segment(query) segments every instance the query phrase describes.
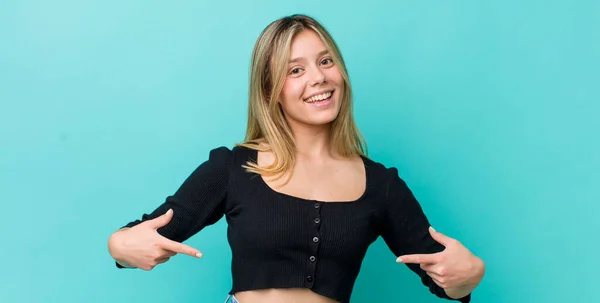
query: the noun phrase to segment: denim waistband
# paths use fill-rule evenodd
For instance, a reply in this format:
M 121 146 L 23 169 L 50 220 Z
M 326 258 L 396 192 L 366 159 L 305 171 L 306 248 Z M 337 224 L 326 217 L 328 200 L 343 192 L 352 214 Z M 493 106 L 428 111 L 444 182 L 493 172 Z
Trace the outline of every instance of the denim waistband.
M 235 297 L 234 295 L 228 295 L 225 302 L 223 303 L 240 303 Z

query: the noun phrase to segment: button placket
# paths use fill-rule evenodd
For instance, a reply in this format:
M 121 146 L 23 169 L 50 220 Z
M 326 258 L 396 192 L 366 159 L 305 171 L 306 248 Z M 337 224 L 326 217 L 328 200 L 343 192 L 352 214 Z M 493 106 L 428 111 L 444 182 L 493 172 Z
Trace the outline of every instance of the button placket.
M 317 201 L 314 201 L 313 209 L 314 209 L 312 217 L 310 218 L 312 227 L 312 236 L 309 255 L 308 260 L 308 270 L 305 274 L 305 283 L 308 288 L 312 288 L 316 279 L 315 274 L 318 253 L 318 249 L 321 241 L 320 228 L 322 222 L 321 219 L 321 203 Z

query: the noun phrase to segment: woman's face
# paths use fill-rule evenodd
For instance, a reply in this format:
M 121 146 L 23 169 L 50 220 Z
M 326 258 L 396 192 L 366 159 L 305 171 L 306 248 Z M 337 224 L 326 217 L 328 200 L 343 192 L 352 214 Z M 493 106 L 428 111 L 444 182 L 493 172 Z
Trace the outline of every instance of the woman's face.
M 340 94 L 343 88 L 343 78 L 337 66 L 328 52 L 324 44 L 316 33 L 311 30 L 304 30 L 296 36 L 292 42 L 288 67 L 282 94 L 281 103 L 284 114 L 292 127 L 297 125 L 310 126 L 329 124 L 337 117 L 340 107 Z

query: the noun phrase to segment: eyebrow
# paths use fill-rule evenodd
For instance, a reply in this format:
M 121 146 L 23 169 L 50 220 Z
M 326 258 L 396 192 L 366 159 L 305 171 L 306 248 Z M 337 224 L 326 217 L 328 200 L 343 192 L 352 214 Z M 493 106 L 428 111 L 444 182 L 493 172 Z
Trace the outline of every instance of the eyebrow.
M 289 63 L 292 63 L 304 60 L 306 59 L 303 57 L 297 57 L 299 58 L 295 58 L 289 61 Z M 329 52 L 326 48 L 326 50 L 324 50 L 318 53 L 318 55 L 319 57 L 324 55 L 328 53 Z

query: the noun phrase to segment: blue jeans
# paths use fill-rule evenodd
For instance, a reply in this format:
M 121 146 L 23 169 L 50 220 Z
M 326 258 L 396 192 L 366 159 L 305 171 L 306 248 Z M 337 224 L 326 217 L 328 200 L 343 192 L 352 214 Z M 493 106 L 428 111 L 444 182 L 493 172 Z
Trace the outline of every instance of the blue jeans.
M 225 302 L 223 303 L 240 303 L 235 297 L 234 295 L 228 295 Z

